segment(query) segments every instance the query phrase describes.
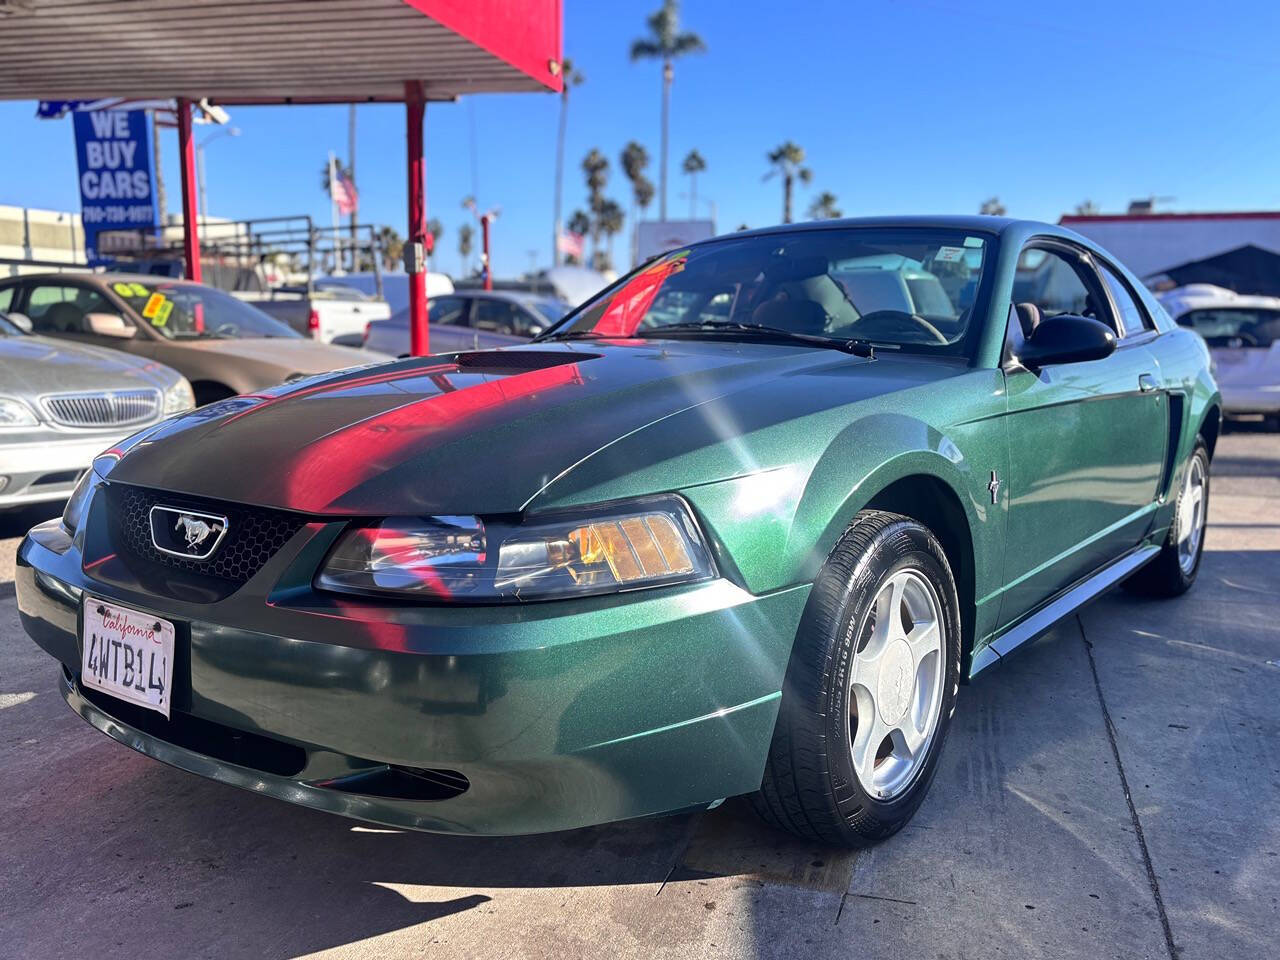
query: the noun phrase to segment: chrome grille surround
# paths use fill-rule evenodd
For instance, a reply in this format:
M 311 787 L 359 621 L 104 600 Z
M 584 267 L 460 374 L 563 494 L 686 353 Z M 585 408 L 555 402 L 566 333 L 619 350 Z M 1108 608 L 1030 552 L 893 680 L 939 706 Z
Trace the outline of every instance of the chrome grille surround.
M 119 390 L 82 392 L 45 395 L 40 401 L 44 412 L 52 422 L 62 426 L 77 428 L 89 428 L 125 426 L 143 423 L 157 418 L 161 411 L 161 392 L 153 387 Z

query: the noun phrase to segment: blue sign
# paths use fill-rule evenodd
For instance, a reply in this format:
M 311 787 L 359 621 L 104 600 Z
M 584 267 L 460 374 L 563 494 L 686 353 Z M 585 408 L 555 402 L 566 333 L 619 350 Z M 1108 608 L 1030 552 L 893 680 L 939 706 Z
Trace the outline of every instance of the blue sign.
M 88 262 L 92 265 L 108 264 L 110 251 L 99 248 L 98 235 L 103 231 L 154 228 L 158 225 L 153 144 L 146 110 L 73 112 L 82 206 L 82 218 Z

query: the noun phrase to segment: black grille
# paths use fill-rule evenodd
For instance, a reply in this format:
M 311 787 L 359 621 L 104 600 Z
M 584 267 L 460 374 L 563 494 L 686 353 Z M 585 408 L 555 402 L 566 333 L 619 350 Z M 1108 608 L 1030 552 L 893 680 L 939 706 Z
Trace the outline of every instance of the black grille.
M 252 578 L 305 524 L 305 518 L 288 512 L 194 498 L 118 484 L 109 484 L 105 486 L 111 541 L 116 552 L 152 564 L 223 580 L 238 586 Z M 203 561 L 174 556 L 158 551 L 151 540 L 150 509 L 157 504 L 226 516 L 228 520 L 227 534 L 211 558 Z

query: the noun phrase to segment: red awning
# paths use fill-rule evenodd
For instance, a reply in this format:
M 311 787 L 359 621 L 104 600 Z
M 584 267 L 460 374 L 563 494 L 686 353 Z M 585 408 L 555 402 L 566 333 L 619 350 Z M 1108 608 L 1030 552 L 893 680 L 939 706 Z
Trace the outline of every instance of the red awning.
M 428 99 L 449 99 L 468 93 L 558 90 L 561 52 L 560 0 L 242 0 L 238 2 L 192 2 L 188 0 L 37 0 L 29 6 L 10 4 L 0 22 L 0 99 L 66 99 L 183 97 L 225 104 L 250 103 L 403 101 L 405 80 L 421 81 Z

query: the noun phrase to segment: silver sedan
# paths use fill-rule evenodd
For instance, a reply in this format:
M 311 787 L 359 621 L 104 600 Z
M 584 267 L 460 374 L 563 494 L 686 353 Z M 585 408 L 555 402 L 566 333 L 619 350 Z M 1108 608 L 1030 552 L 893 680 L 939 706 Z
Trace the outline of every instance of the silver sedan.
M 192 409 L 194 402 L 191 385 L 177 371 L 150 360 L 111 350 L 30 335 L 24 327 L 0 314 L 0 510 L 46 501 L 66 499 L 93 458 L 118 440 L 170 415 Z
M 469 289 L 459 289 L 429 300 L 429 347 L 432 354 L 449 353 L 524 343 L 548 329 L 570 309 L 568 305 L 550 296 L 511 291 L 488 291 Z M 388 319 L 370 323 L 366 330 L 363 346 L 368 349 L 398 357 L 407 355 L 410 349 L 409 311 L 405 308 Z

